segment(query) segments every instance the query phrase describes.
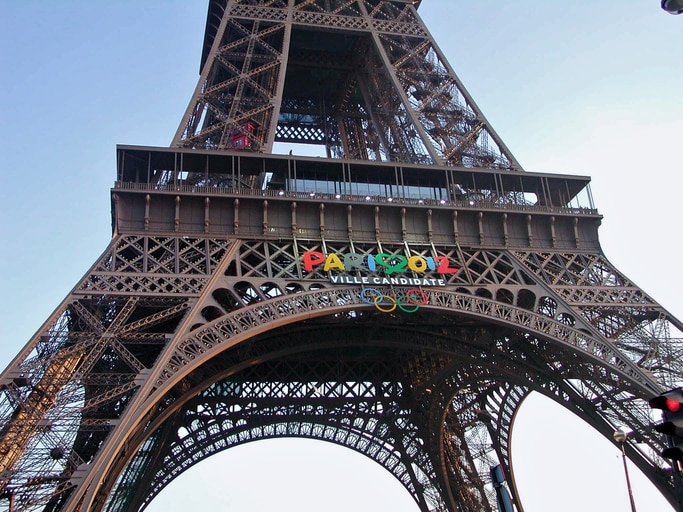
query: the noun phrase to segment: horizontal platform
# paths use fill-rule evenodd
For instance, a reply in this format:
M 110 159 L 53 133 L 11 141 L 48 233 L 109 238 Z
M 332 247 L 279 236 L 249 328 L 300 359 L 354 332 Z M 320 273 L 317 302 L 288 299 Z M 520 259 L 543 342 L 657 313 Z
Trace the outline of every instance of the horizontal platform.
M 601 218 L 591 201 L 588 178 L 548 174 L 331 159 L 241 152 L 118 146 L 118 179 L 112 191 L 115 231 L 121 234 L 145 231 L 245 238 L 342 240 L 393 243 L 427 243 L 484 247 L 557 248 L 599 251 L 598 230 Z
M 182 186 L 209 187 L 218 194 L 225 189 L 247 189 L 260 192 L 274 191 L 290 194 L 318 194 L 351 198 L 358 196 L 363 202 L 368 197 L 392 201 L 449 203 L 460 206 L 477 203 L 506 208 L 518 205 L 540 207 L 553 210 L 567 208 L 575 211 L 596 214 L 590 190 L 590 177 L 487 169 L 358 160 L 349 160 L 304 156 L 267 154 L 245 151 L 219 151 L 208 149 L 164 148 L 118 145 L 117 150 L 117 182 L 148 184 L 157 189 Z

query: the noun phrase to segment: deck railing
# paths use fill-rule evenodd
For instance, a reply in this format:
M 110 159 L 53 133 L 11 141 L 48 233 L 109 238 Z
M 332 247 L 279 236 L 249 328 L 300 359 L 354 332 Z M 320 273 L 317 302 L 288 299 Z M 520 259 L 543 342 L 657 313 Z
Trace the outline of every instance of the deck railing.
M 275 198 L 333 202 L 338 201 L 368 204 L 393 204 L 398 205 L 461 208 L 503 210 L 525 212 L 548 213 L 572 215 L 598 215 L 598 210 L 593 208 L 566 206 L 554 206 L 531 204 L 522 204 L 506 201 L 504 196 L 495 201 L 478 199 L 474 200 L 452 200 L 424 198 L 390 197 L 371 195 L 336 194 L 316 192 L 301 192 L 277 190 L 263 190 L 243 188 L 192 185 L 181 183 L 160 185 L 156 184 L 117 181 L 114 185 L 114 190 L 147 191 L 165 193 L 172 193 L 193 194 L 215 196 L 231 196 Z

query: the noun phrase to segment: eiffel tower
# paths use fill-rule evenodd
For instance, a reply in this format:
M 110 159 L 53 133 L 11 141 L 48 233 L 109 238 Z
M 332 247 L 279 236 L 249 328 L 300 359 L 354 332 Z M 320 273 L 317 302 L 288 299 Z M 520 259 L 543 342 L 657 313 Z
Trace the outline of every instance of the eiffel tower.
M 641 437 L 639 446 L 625 445 L 629 457 L 673 503 L 677 476 L 657 454 L 665 441 L 649 430 L 647 398 L 681 381 L 681 323 L 612 266 L 601 252 L 596 231 L 601 220 L 588 191 L 588 178 L 524 172 L 479 110 L 416 14 L 420 2 L 376 0 L 210 1 L 199 83 L 170 148 L 119 146 L 112 200 L 114 231 L 113 242 L 2 374 L 0 462 L 2 497 L 15 510 L 139 510 L 184 470 L 214 453 L 252 440 L 300 436 L 338 443 L 370 457 L 399 479 L 422 511 L 495 510 L 508 493 L 514 510 L 522 510 L 511 467 L 509 439 L 516 411 L 530 392 L 545 394 L 579 416 L 610 440 L 617 425 L 631 425 Z M 326 147 L 326 158 L 274 155 L 274 142 L 307 143 Z

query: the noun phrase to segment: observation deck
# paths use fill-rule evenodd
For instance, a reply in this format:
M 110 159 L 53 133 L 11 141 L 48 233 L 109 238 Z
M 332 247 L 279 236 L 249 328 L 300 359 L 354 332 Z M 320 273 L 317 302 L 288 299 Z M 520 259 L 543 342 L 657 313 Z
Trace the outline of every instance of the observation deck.
M 118 146 L 118 173 L 113 195 L 114 230 L 120 233 L 146 231 L 245 238 L 331 240 L 395 243 L 426 243 L 506 248 L 560 248 L 594 251 L 599 249 L 597 229 L 602 219 L 593 204 L 588 177 L 498 170 L 336 159 L 248 152 L 129 146 Z

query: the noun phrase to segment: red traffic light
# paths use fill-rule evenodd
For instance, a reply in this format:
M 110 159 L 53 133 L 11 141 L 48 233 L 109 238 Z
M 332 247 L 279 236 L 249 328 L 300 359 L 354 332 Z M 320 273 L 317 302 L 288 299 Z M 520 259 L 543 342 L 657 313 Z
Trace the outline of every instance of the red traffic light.
M 681 407 L 681 403 L 668 397 L 664 395 L 661 395 L 656 397 L 649 400 L 650 407 L 656 409 L 660 409 L 664 411 L 673 412 L 678 412 Z
M 683 412 L 683 393 L 679 390 L 673 390 L 653 398 L 649 402 L 650 407 L 672 413 Z
M 678 412 L 681 408 L 682 405 L 681 402 L 674 400 L 670 398 L 666 398 L 665 406 L 667 411 L 674 412 Z
M 663 411 L 663 421 L 653 426 L 653 430 L 669 436 L 669 447 L 660 452 L 662 457 L 679 461 L 683 461 L 683 388 L 676 388 L 651 399 L 649 402 L 650 407 L 654 409 L 659 409 Z

